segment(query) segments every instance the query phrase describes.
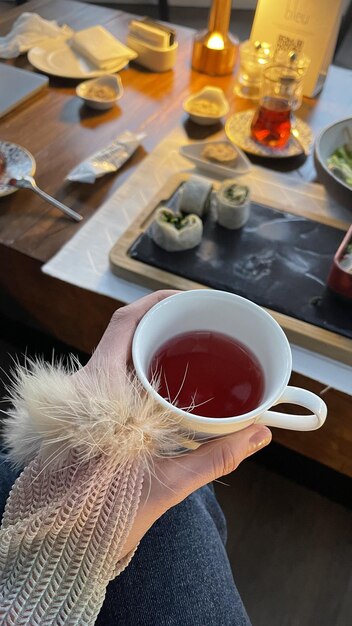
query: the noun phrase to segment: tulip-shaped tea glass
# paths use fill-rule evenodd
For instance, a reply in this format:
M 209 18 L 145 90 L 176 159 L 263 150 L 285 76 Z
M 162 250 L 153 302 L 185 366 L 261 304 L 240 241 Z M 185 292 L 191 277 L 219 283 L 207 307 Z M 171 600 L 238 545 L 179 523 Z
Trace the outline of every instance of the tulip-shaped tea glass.
M 264 72 L 263 76 L 262 93 L 257 110 L 255 111 L 251 125 L 251 135 L 254 140 L 263 145 L 270 148 L 279 149 L 285 147 L 290 139 L 291 129 L 291 114 L 295 100 L 296 91 L 301 80 L 301 76 L 299 71 L 286 66 L 277 65 L 268 67 Z

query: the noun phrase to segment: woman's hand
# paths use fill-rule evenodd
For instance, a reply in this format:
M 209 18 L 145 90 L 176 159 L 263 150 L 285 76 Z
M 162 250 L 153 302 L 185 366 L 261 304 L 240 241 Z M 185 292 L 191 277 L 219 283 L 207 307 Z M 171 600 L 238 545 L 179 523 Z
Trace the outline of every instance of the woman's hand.
M 0 530 L 1 558 L 3 565 L 0 586 L 0 622 L 8 616 L 12 623 L 20 623 L 26 615 L 45 615 L 45 623 L 93 623 L 101 607 L 107 584 L 126 567 L 139 541 L 158 518 L 201 486 L 235 469 L 242 460 L 270 441 L 270 430 L 257 425 L 202 445 L 196 450 L 173 458 L 157 456 L 152 450 L 158 450 L 155 432 L 160 431 L 158 406 L 140 391 L 130 376 L 132 339 L 138 322 L 153 305 L 175 292 L 160 291 L 116 311 L 97 349 L 86 366 L 74 372 L 37 362 L 32 369 L 19 371 L 13 398 L 14 405 L 7 433 L 13 458 L 27 465 L 12 488 Z M 145 465 L 148 451 L 154 464 L 149 473 Z M 174 441 L 174 419 L 165 435 Z M 156 430 L 148 430 L 148 418 L 152 427 L 155 416 Z M 147 442 L 155 448 L 147 449 Z
M 156 461 L 153 474 L 145 477 L 140 505 L 130 534 L 124 549 L 124 555 L 131 551 L 155 521 L 170 508 L 180 502 L 198 488 L 236 469 L 241 462 L 271 441 L 271 431 L 263 425 L 253 425 L 240 431 L 204 444 L 195 450 L 175 458 L 167 458 Z M 178 292 L 169 290 L 156 292 L 141 299 L 130 305 L 118 309 L 113 316 L 95 352 L 84 369 L 86 374 L 103 359 L 108 365 L 110 375 L 119 376 L 131 366 L 131 351 L 133 335 L 140 320 L 151 307 L 165 298 Z

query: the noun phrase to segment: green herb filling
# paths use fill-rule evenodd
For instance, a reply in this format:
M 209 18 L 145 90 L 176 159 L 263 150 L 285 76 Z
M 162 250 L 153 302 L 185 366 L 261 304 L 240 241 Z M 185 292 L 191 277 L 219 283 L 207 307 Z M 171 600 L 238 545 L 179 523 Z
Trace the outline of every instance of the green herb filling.
M 345 144 L 337 148 L 327 160 L 328 168 L 337 176 L 342 180 L 350 187 L 352 188 L 352 152 L 348 145 Z
M 188 218 L 187 217 L 183 217 L 181 214 L 172 212 L 173 211 L 164 210 L 161 215 L 162 219 L 164 222 L 172 224 L 177 230 L 180 230 L 186 226 L 187 226 L 188 222 Z
M 240 185 L 233 184 L 225 190 L 224 194 L 225 198 L 232 202 L 236 204 L 242 204 L 246 201 L 248 194 L 248 187 Z

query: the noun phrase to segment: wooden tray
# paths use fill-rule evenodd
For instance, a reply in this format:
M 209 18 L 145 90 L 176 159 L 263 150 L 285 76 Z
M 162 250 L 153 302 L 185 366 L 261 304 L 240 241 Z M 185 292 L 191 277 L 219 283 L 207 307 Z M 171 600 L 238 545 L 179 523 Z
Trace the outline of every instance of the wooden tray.
M 118 240 L 110 251 L 110 260 L 112 271 L 117 275 L 129 281 L 134 282 L 151 289 L 171 288 L 183 290 L 201 288 L 209 288 L 209 286 L 188 279 L 150 265 L 130 257 L 128 253 L 131 246 L 136 240 L 148 227 L 153 218 L 156 207 L 170 198 L 181 184 L 189 178 L 190 174 L 182 173 L 171 177 L 160 191 L 153 198 L 132 224 Z M 267 309 L 283 328 L 291 342 L 300 346 L 350 365 L 352 365 L 352 340 L 330 331 L 272 310 Z M 274 206 L 271 202 L 271 208 L 304 217 L 317 222 L 345 231 L 347 226 L 344 222 L 323 216 L 318 216 L 302 209 L 287 210 L 278 204 Z M 219 187 L 220 183 L 213 180 L 215 190 Z M 255 194 L 252 200 L 256 201 Z

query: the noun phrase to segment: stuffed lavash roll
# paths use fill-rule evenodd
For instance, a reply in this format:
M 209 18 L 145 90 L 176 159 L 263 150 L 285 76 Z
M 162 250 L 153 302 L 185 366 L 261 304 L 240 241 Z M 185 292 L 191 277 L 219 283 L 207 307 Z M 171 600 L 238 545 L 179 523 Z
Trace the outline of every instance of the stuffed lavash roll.
M 201 242 L 203 231 L 203 225 L 201 219 L 196 215 L 192 214 L 184 216 L 165 207 L 159 207 L 156 212 L 156 216 L 150 227 L 150 233 L 153 240 L 160 247 L 169 252 L 187 250 L 197 246 Z
M 236 180 L 230 179 L 223 182 L 216 194 L 216 206 L 217 222 L 222 226 L 229 229 L 239 229 L 247 222 L 250 212 L 250 192 L 247 186 L 237 184 Z
M 195 214 L 201 217 L 205 214 L 210 204 L 212 187 L 213 187 L 212 183 L 208 180 L 204 178 L 196 176 L 191 176 L 183 185 L 180 191 L 180 195 L 178 209 L 180 212 Z

